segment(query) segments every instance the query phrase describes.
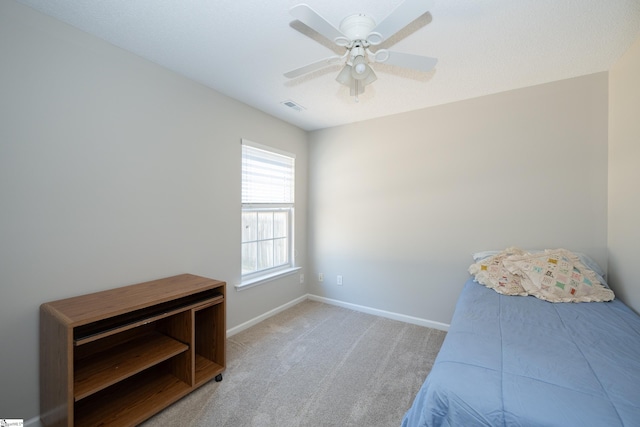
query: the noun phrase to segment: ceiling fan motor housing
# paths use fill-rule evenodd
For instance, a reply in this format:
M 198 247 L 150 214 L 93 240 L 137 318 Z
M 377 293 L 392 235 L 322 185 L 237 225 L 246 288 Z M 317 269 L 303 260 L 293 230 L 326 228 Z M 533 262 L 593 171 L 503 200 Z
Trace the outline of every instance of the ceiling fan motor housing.
M 352 41 L 361 40 L 366 41 L 369 35 L 375 27 L 376 25 L 375 21 L 370 17 L 364 14 L 357 14 L 346 17 L 340 24 L 340 31 Z

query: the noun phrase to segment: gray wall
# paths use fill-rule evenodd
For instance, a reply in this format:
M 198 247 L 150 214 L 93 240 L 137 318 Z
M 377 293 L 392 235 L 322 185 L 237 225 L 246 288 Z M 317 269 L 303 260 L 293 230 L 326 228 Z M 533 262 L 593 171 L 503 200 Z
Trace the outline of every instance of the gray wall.
M 295 275 L 238 293 L 233 289 L 240 276 L 240 197 L 241 137 L 297 153 L 297 184 L 296 235 L 297 259 L 303 268 L 306 258 L 306 192 L 307 136 L 302 130 L 271 117 L 14 2 L 0 1 L 0 240 L 0 380 L 0 417 L 29 419 L 38 415 L 38 307 L 43 302 L 187 272 L 228 281 L 228 328 L 234 327 L 307 293 Z
M 638 221 L 640 217 L 640 191 L 637 186 L 640 181 L 640 109 L 640 38 L 635 43 L 610 71 L 609 78 L 610 95 L 609 130 L 609 202 L 608 215 L 609 277 L 612 288 L 620 298 L 633 308 L 636 312 L 640 313 L 640 282 L 637 271 L 639 260 L 640 225 Z
M 316 131 L 310 134 L 309 243 L 311 294 L 437 322 L 449 323 L 458 294 L 468 276 L 467 269 L 474 251 L 505 248 L 512 245 L 527 248 L 564 248 L 589 254 L 606 269 L 607 255 L 607 72 L 493 95 L 351 125 Z M 324 283 L 317 283 L 317 273 L 324 273 Z M 338 275 L 343 275 L 343 286 L 335 284 Z

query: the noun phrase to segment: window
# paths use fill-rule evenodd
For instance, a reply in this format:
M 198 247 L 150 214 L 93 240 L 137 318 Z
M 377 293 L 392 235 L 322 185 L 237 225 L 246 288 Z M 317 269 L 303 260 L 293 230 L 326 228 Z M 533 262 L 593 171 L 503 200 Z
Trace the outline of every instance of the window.
M 241 242 L 242 252 L 242 286 L 293 269 L 293 223 L 294 201 L 295 156 L 242 139 L 242 238 Z

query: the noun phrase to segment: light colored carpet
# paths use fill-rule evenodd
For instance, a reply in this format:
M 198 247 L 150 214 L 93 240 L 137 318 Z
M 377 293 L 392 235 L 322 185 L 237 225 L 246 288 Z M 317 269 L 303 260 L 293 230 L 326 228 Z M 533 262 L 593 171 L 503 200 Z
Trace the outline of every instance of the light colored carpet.
M 403 416 L 430 370 L 446 332 L 396 321 L 314 301 L 305 301 L 229 338 L 227 342 L 227 368 L 220 383 L 210 382 L 146 422 L 143 427 L 170 426 L 257 426 L 399 426 Z

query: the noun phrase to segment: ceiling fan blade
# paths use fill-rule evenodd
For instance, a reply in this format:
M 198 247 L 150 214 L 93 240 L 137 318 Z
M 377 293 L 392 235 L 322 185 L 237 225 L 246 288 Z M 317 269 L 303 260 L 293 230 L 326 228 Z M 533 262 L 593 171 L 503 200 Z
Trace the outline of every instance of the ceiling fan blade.
M 433 6 L 433 0 L 406 0 L 399 5 L 373 29 L 372 33 L 377 33 L 381 37 L 380 42 L 386 40 L 400 30 L 425 13 Z
M 298 77 L 305 74 L 322 68 L 326 66 L 337 62 L 344 57 L 338 56 L 331 56 L 315 62 L 293 70 L 288 72 L 283 75 L 288 78 L 293 78 Z
M 300 4 L 291 8 L 290 11 L 291 15 L 334 43 L 337 38 L 343 39 L 347 37 L 343 33 L 328 21 L 306 4 Z
M 378 60 L 376 56 L 376 62 L 378 62 L 400 67 L 413 69 L 425 72 L 427 72 L 434 68 L 438 60 L 435 58 L 411 54 L 389 51 L 385 51 L 389 56 L 383 60 Z

